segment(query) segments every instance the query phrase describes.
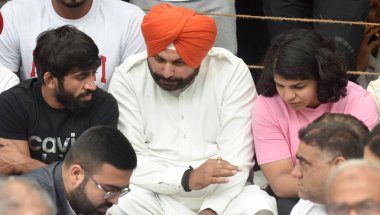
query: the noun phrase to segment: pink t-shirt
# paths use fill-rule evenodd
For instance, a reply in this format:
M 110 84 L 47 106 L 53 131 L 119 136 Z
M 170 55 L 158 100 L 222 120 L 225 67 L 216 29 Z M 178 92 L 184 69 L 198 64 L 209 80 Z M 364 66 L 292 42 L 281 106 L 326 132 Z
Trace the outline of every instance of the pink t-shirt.
M 298 131 L 326 112 L 350 114 L 361 120 L 371 129 L 377 124 L 378 114 L 376 104 L 374 100 L 370 94 L 360 86 L 349 81 L 347 88 L 347 96 L 334 103 L 321 104 L 316 109 L 306 108 L 300 111 L 296 111 L 287 105 L 278 94 L 272 97 L 265 97 L 261 95 L 257 99 L 252 112 L 252 126 L 254 139 L 254 143 L 257 159 L 260 165 L 285 159 L 291 157 L 294 164 L 296 162 L 295 155 L 299 144 Z

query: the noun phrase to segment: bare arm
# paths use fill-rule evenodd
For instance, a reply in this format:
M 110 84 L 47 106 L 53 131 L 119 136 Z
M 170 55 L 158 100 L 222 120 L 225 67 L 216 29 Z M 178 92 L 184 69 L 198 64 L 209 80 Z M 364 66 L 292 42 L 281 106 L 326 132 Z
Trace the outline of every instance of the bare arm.
M 15 140 L 0 138 L 0 173 L 5 174 L 20 174 L 28 172 L 33 169 L 41 167 L 46 166 L 46 164 L 37 160 L 31 159 L 27 141 L 23 140 Z
M 291 158 L 286 159 L 264 164 L 260 166 L 271 188 L 278 198 L 298 198 L 297 185 L 297 180 L 291 176 L 291 172 L 293 168 L 293 164 Z

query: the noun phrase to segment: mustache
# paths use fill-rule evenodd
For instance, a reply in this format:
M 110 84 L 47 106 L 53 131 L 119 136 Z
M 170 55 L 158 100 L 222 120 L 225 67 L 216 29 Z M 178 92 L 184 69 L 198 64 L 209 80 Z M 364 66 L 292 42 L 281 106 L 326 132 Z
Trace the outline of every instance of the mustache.
M 82 93 L 77 96 L 78 98 L 85 97 L 92 94 L 92 91 L 88 90 L 86 90 L 86 91 Z
M 109 208 L 113 206 L 113 204 L 109 202 L 106 202 L 97 207 L 98 208 L 103 208 L 104 207 Z
M 153 72 L 153 74 L 152 72 L 153 77 L 156 81 L 161 80 L 168 82 L 178 82 L 182 81 L 182 79 L 173 77 L 167 78 L 164 77 Z

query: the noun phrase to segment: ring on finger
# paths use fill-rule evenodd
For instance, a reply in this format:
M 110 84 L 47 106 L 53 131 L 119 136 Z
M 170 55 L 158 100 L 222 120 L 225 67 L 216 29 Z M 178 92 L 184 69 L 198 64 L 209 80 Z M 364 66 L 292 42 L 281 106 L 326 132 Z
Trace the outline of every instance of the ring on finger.
M 222 157 L 217 157 L 217 162 L 219 165 L 222 161 Z

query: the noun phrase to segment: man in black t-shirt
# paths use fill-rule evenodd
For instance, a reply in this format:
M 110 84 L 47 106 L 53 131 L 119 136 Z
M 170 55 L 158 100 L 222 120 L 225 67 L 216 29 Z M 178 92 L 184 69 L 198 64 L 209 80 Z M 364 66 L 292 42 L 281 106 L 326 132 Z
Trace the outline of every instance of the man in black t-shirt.
M 95 125 L 107 125 L 116 127 L 119 114 L 117 104 L 113 96 L 96 87 L 94 82 L 96 69 L 100 66 L 99 50 L 93 40 L 82 32 L 71 26 L 64 26 L 43 32 L 37 39 L 37 44 L 34 51 L 34 60 L 37 70 L 38 78 L 24 81 L 0 95 L 0 173 L 7 174 L 15 174 L 24 173 L 52 162 L 62 160 L 77 138 L 88 128 Z

